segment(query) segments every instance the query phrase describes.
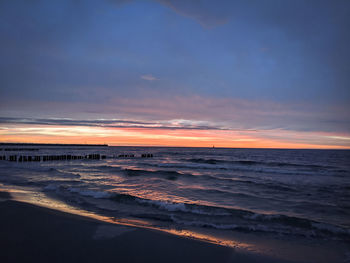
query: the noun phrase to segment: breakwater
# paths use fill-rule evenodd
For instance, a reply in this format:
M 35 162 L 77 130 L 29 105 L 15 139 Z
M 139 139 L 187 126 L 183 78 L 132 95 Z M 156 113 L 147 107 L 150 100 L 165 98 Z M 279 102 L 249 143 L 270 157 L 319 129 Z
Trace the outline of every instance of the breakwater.
M 75 155 L 0 155 L 0 160 L 14 162 L 37 162 L 58 161 L 84 160 L 82 159 L 94 160 L 112 159 L 121 158 L 138 158 L 136 157 L 145 158 L 152 158 L 154 154 L 146 153 L 144 154 L 139 155 L 141 156 L 135 156 L 135 154 L 122 154 L 110 156 L 98 154 Z

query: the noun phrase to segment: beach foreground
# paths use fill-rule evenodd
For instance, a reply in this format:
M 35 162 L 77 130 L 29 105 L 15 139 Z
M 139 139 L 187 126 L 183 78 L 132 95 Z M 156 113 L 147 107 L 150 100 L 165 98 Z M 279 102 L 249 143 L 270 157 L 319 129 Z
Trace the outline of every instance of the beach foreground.
M 262 256 L 239 252 L 231 248 L 206 243 L 151 230 L 108 224 L 87 218 L 29 204 L 8 199 L 0 202 L 0 231 L 1 262 L 134 262 L 282 262 L 275 259 Z M 7 192 L 1 192 L 1 198 L 8 197 Z

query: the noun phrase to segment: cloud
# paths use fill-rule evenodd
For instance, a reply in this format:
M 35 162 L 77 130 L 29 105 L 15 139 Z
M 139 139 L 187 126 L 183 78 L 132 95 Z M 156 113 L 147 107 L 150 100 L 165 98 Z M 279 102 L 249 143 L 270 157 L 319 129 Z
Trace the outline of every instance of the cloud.
M 114 119 L 97 119 L 81 120 L 62 118 L 16 118 L 0 117 L 0 124 L 31 125 L 37 125 L 60 126 L 78 126 L 91 127 L 114 128 L 151 129 L 178 130 L 225 130 L 228 128 L 215 126 L 208 123 L 196 121 L 186 120 L 152 121 L 140 121 L 136 120 Z
M 112 144 L 123 145 L 142 145 L 203 146 L 207 147 L 213 144 L 220 147 L 234 147 L 301 148 L 350 148 L 349 134 L 344 134 L 298 131 L 290 131 L 277 129 L 271 130 L 255 130 L 257 131 L 227 129 L 219 126 L 212 126 L 204 122 L 185 120 L 177 120 L 161 121 L 157 122 L 119 119 L 98 119 L 80 120 L 76 119 L 34 118 L 12 118 L 0 117 L 0 129 L 1 141 L 12 142 L 36 142 L 71 143 L 86 142 L 87 140 L 91 143 L 102 143 L 108 142 Z
M 206 0 L 193 1 L 181 0 L 156 0 L 160 3 L 168 7 L 178 14 L 183 16 L 188 17 L 193 19 L 206 28 L 211 28 L 227 23 L 231 17 L 231 10 L 232 6 L 231 1 L 221 1 L 219 5 L 216 1 Z
M 15 117 L 22 116 L 24 122 L 33 122 L 33 124 L 47 124 L 76 125 L 84 125 L 144 128 L 152 127 L 156 129 L 210 129 L 233 130 L 269 130 L 273 129 L 299 131 L 349 132 L 350 128 L 350 119 L 346 108 L 322 107 L 300 103 L 296 104 L 279 103 L 271 101 L 234 99 L 230 98 L 215 98 L 196 96 L 171 96 L 162 98 L 150 96 L 139 98 L 112 97 L 103 103 L 65 102 L 55 102 L 39 103 L 35 101 L 19 101 L 4 102 L 4 108 L 1 112 L 1 116 Z M 20 119 L 2 118 L 2 122 L 20 122 Z M 30 117 L 34 115 L 38 117 L 35 119 Z M 27 110 L 28 114 L 24 115 Z
M 350 130 L 349 103 L 342 109 L 334 109 L 335 104 L 343 106 L 349 100 L 349 34 L 348 1 L 299 1 L 285 1 L 281 6 L 270 0 L 263 1 L 215 1 L 159 0 L 159 5 L 137 2 L 128 7 L 119 5 L 110 12 L 110 5 L 88 1 L 32 1 L 3 1 L 0 10 L 1 34 L 7 37 L 0 43 L 0 108 L 2 116 L 36 117 L 40 119 L 22 121 L 35 123 L 44 122 L 48 117 L 61 117 L 57 122 L 66 125 L 93 125 L 143 128 L 152 126 L 156 129 L 167 127 L 171 129 L 278 129 L 304 131 L 323 131 L 346 132 Z M 230 22 L 213 30 L 204 30 L 190 20 L 210 28 Z M 171 120 L 185 120 L 191 123 L 176 123 Z M 55 125 L 55 119 L 47 119 L 49 125 Z M 154 76 L 148 72 L 156 72 L 161 78 Z M 145 120 L 145 122 L 132 123 L 133 120 Z M 111 123 L 98 118 L 110 118 Z M 123 4 L 129 1 L 110 1 Z M 71 117 L 70 121 L 62 117 Z
M 146 80 L 150 81 L 159 80 L 159 79 L 150 74 L 146 74 L 148 75 L 141 75 L 140 78 Z

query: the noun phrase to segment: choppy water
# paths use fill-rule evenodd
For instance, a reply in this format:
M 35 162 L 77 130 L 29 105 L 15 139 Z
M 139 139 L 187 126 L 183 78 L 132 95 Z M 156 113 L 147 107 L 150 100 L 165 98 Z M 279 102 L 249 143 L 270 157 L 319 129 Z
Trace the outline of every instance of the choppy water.
M 99 148 L 73 147 L 68 148 L 52 147 L 40 147 L 38 152 L 10 152 L 0 151 L 0 155 L 25 154 L 29 155 L 101 153 L 109 156 L 104 160 L 85 160 L 37 162 L 23 163 L 0 161 L 0 182 L 8 188 L 15 187 L 29 188 L 66 202 L 73 206 L 100 214 L 118 218 L 141 219 L 163 228 L 189 226 L 232 230 L 307 237 L 319 239 L 333 239 L 350 241 L 350 151 L 332 150 L 299 150 L 192 148 L 103 147 Z M 134 154 L 136 158 L 113 158 L 121 154 Z M 140 158 L 142 153 L 152 153 L 154 158 Z

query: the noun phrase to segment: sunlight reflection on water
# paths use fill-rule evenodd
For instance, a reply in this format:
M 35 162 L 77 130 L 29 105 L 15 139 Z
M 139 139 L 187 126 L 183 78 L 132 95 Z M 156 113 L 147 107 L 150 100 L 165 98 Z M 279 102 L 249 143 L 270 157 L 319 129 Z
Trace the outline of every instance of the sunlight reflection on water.
M 168 229 L 154 226 L 151 222 L 139 219 L 121 218 L 111 217 L 100 215 L 96 213 L 77 208 L 61 201 L 51 198 L 40 192 L 24 190 L 19 188 L 17 189 L 8 189 L 2 185 L 0 191 L 5 191 L 10 193 L 13 200 L 28 203 L 35 205 L 68 213 L 85 217 L 87 219 L 93 219 L 108 223 L 141 228 L 152 229 L 183 237 L 228 247 L 244 249 L 249 249 L 253 248 L 253 245 L 226 238 L 221 238 L 212 234 L 202 233 L 187 229 Z

